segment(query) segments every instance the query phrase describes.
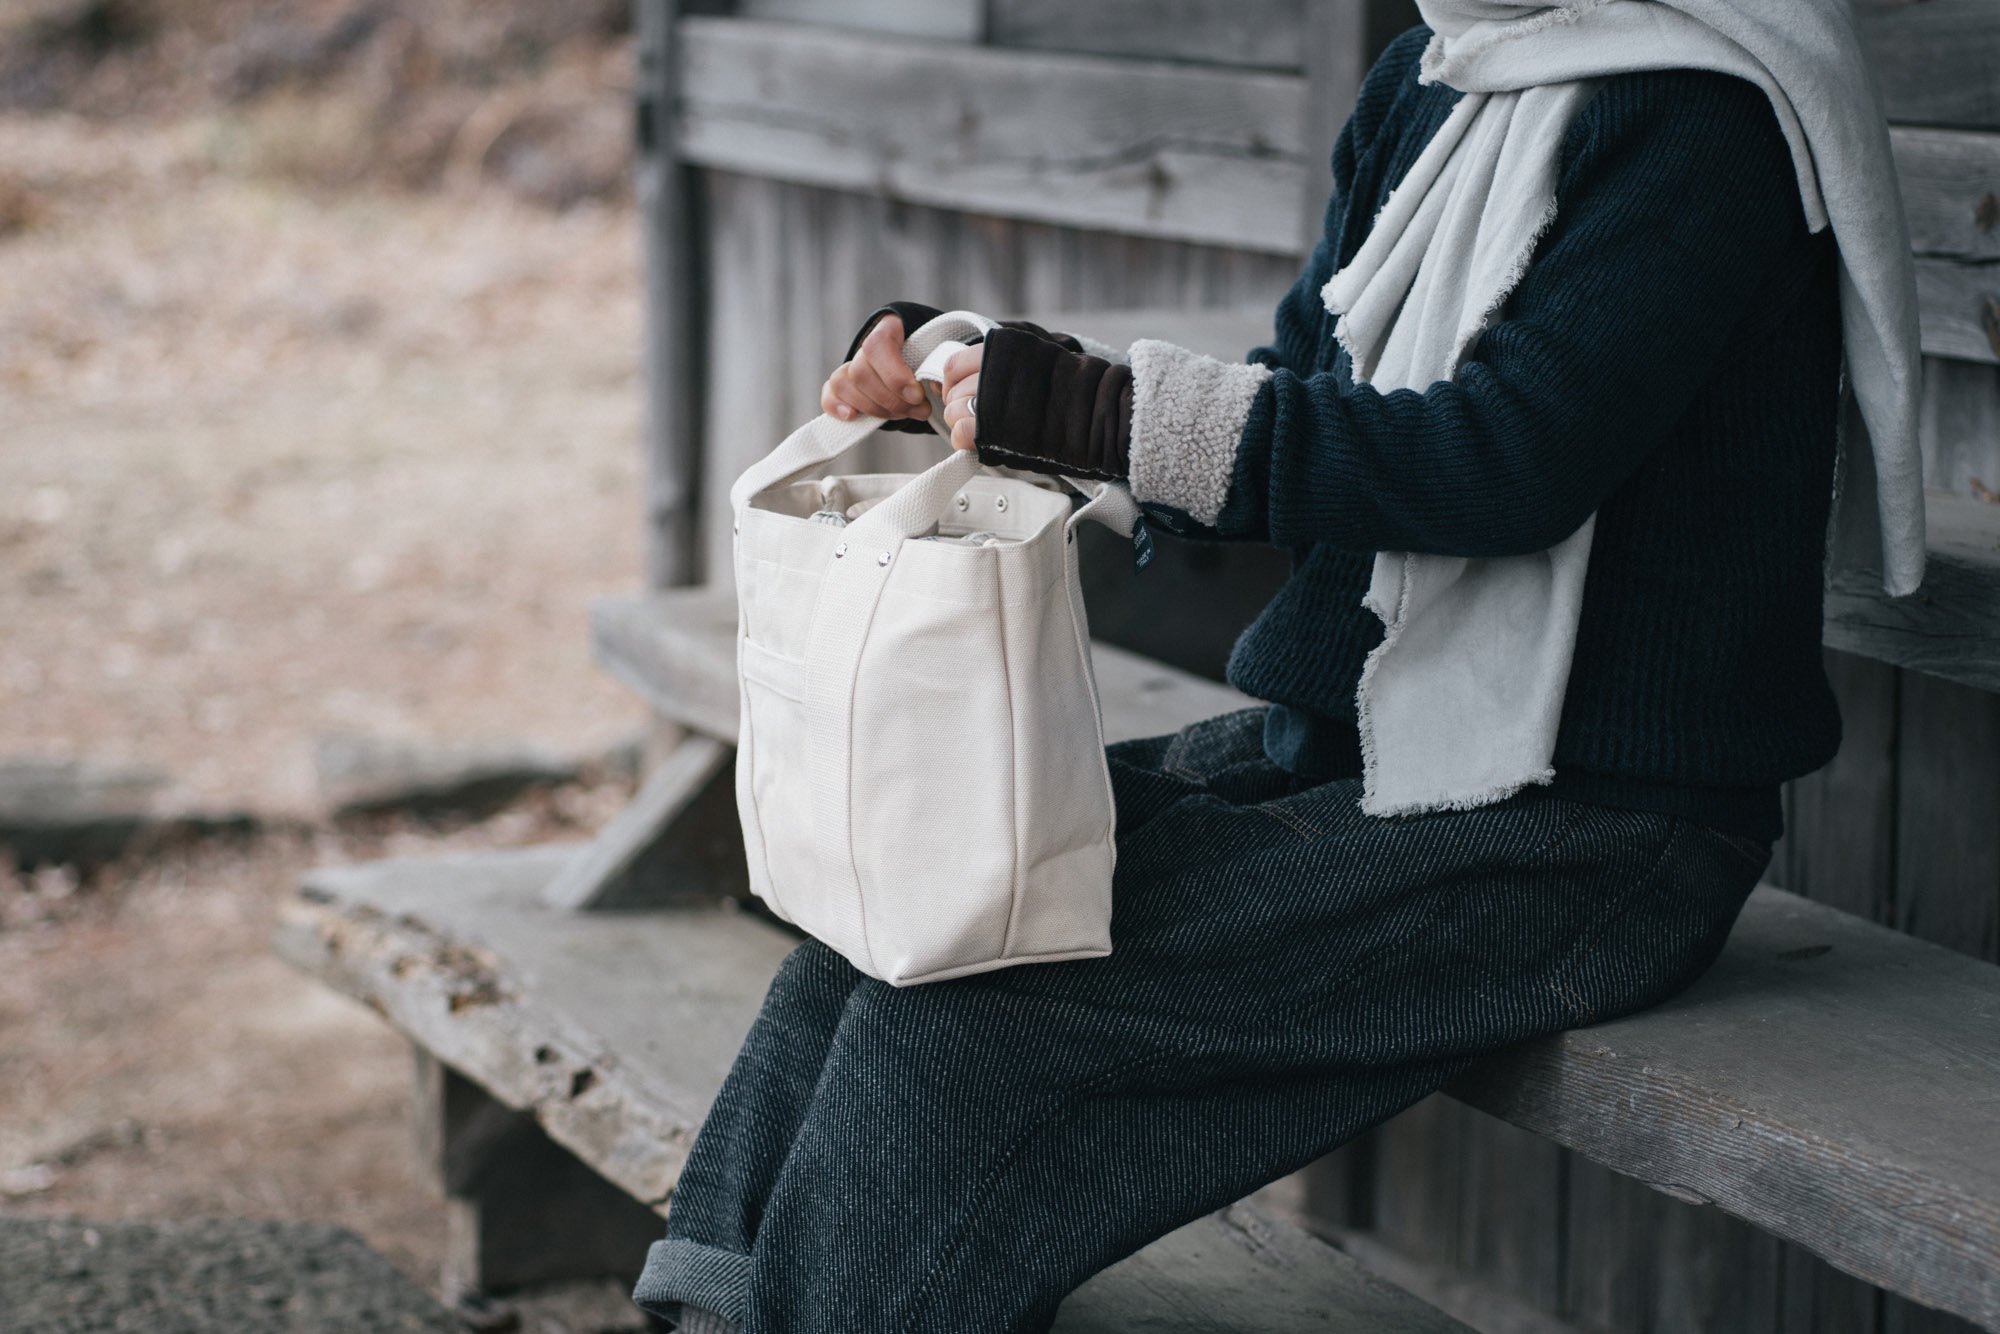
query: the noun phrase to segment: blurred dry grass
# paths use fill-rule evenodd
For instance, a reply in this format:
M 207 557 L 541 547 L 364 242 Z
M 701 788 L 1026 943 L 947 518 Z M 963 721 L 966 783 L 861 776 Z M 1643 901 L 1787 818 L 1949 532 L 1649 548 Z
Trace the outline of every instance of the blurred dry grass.
M 625 5 L 588 0 L 7 0 L 0 12 L 0 753 L 149 766 L 170 775 L 177 806 L 251 810 L 305 821 L 246 843 L 160 849 L 82 882 L 59 867 L 0 879 L 0 1210 L 127 1216 L 217 1213 L 332 1219 L 355 1226 L 422 1279 L 433 1279 L 442 1220 L 406 1145 L 407 1050 L 378 1020 L 282 968 L 265 948 L 274 902 L 314 861 L 579 835 L 608 817 L 624 795 L 616 784 L 537 795 L 497 819 L 448 831 L 409 822 L 356 832 L 317 826 L 312 743 L 325 732 L 442 743 L 504 739 L 587 753 L 629 734 L 642 712 L 588 662 L 584 615 L 591 596 L 637 585 L 640 547 L 637 242 L 628 198 Z
M 310 745 L 329 730 L 448 742 L 510 737 L 565 749 L 596 750 L 635 724 L 636 708 L 588 666 L 583 616 L 591 595 L 631 587 L 638 579 L 637 253 L 624 181 L 623 42 L 570 37 L 510 84 L 434 84 L 444 98 L 476 92 L 445 140 L 471 166 L 415 189 L 392 160 L 373 160 L 385 106 L 417 95 L 371 92 L 376 46 L 418 29 L 382 19 L 344 64 L 283 80 L 237 73 L 193 79 L 210 94 L 128 115 L 103 112 L 131 76 L 83 78 L 77 108 L 0 115 L 0 420 L 10 485 L 0 496 L 0 752 L 147 764 L 176 778 L 184 803 L 298 811 L 311 806 Z M 528 131 L 558 124 L 592 142 L 606 181 L 558 202 L 490 170 L 500 142 L 539 143 L 573 170 L 582 161 Z M 212 91 L 248 80 L 262 91 L 232 103 Z

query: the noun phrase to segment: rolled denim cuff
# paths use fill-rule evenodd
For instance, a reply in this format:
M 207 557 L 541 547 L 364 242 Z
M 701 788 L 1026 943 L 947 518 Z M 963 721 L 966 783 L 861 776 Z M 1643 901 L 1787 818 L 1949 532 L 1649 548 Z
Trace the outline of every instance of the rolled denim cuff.
M 632 1295 L 634 1303 L 649 1314 L 665 1319 L 678 1319 L 683 1303 L 740 1322 L 747 1304 L 751 1265 L 750 1256 L 678 1238 L 669 1238 L 653 1244 Z

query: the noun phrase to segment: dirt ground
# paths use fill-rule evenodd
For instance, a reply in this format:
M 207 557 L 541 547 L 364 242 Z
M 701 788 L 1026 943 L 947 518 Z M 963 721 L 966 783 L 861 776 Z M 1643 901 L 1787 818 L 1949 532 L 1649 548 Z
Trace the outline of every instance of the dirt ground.
M 351 143 L 353 100 L 279 91 L 247 108 L 195 99 L 151 114 L 82 115 L 58 105 L 0 112 L 0 756 L 148 766 L 169 776 L 168 806 L 281 819 L 277 833 L 147 852 L 82 880 L 65 868 L 0 872 L 0 1213 L 117 1219 L 229 1214 L 349 1225 L 412 1275 L 433 1283 L 442 1239 L 439 1207 L 411 1157 L 406 1046 L 375 1016 L 290 972 L 267 948 L 276 903 L 314 862 L 581 836 L 611 816 L 625 794 L 614 780 L 532 796 L 487 822 L 448 830 L 401 820 L 336 831 L 320 819 L 311 759 L 316 739 L 336 734 L 412 742 L 514 742 L 591 755 L 634 733 L 643 712 L 589 663 L 585 614 L 593 596 L 635 588 L 640 564 L 638 237 L 620 191 L 526 188 L 487 178 L 481 155 L 541 104 L 491 89 L 461 96 L 426 188 L 296 169 Z M 560 124 L 626 124 L 615 44 L 546 75 L 580 111 Z
M 500 196 L 312 195 L 208 166 L 200 123 L 152 130 L 41 117 L 0 122 L 0 173 L 39 182 L 54 218 L 0 246 L 0 377 L 7 483 L 0 495 L 0 752 L 155 766 L 180 785 L 179 804 L 301 813 L 313 806 L 312 742 L 331 732 L 427 741 L 528 740 L 567 750 L 600 748 L 636 725 L 636 707 L 589 665 L 584 619 L 592 596 L 635 586 L 640 561 L 637 245 L 629 209 L 599 205 L 556 214 Z

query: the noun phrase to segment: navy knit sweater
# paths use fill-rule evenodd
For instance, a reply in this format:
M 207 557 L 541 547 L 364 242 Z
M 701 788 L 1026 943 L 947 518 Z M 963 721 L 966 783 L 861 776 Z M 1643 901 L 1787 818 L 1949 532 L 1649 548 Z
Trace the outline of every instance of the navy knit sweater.
M 1227 671 L 1232 685 L 1273 703 L 1265 740 L 1272 760 L 1310 778 L 1359 773 L 1354 694 L 1363 662 L 1384 631 L 1362 600 L 1377 550 L 1492 557 L 1545 550 L 1598 514 L 1579 633 L 1554 759 L 1558 791 L 1600 803 L 1681 813 L 1762 841 L 1781 831 L 1777 784 L 1824 764 L 1838 748 L 1839 717 L 1821 665 L 1822 564 L 1835 452 L 1841 344 L 1833 237 L 1808 234 L 1788 149 L 1763 92 L 1727 75 L 1679 70 L 1611 77 L 1578 117 L 1563 146 L 1556 218 L 1514 294 L 1451 381 L 1385 394 L 1355 383 L 1319 289 L 1357 250 L 1376 213 L 1460 97 L 1416 80 L 1427 28 L 1399 37 L 1371 71 L 1338 144 L 1324 239 L 1276 314 L 1275 339 L 1248 359 L 1269 370 L 1228 421 L 1238 437 L 1207 492 L 1225 497 L 1205 523 L 1185 495 L 1139 492 L 1155 522 L 1190 537 L 1268 541 L 1292 551 L 1295 573 L 1238 643 Z M 1195 447 L 1131 432 L 1147 372 L 1092 359 L 1024 329 L 990 337 L 979 392 L 980 451 L 1012 466 L 1125 473 L 1134 451 Z

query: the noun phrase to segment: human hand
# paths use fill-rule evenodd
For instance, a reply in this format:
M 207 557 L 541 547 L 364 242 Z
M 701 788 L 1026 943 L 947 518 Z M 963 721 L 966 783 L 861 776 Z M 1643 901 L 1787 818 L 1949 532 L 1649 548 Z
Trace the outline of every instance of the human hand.
M 977 394 L 984 349 L 984 343 L 963 349 L 947 360 L 944 370 L 944 421 L 950 432 L 953 449 L 970 451 L 975 449 L 977 428 L 973 401 Z
M 891 313 L 880 318 L 863 341 L 852 360 L 837 367 L 822 387 L 821 410 L 846 422 L 864 415 L 890 420 L 907 418 L 927 421 L 931 407 L 911 370 L 903 360 L 904 330 L 900 319 Z

